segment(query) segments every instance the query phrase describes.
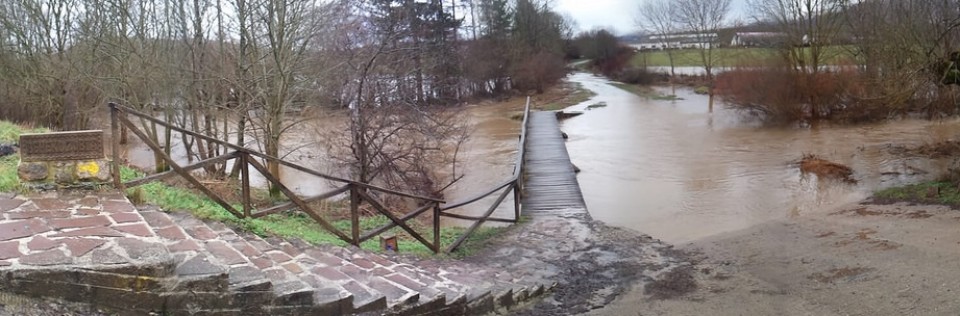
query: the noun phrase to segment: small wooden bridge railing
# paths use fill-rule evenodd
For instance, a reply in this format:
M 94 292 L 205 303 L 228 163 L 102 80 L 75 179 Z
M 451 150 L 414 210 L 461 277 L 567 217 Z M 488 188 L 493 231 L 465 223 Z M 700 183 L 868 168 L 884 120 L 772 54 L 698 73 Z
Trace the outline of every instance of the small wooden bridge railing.
M 120 129 L 124 128 L 133 133 L 169 166 L 171 170 L 124 182 L 120 178 L 120 163 L 114 163 L 112 172 L 115 186 L 122 190 L 177 176 L 181 177 L 228 212 L 239 218 L 256 218 L 291 210 L 299 210 L 310 217 L 326 230 L 346 242 L 356 246 L 398 226 L 436 254 L 441 251 L 452 252 L 480 226 L 486 221 L 516 222 L 520 215 L 519 203 L 525 134 L 530 101 L 528 97 L 525 109 L 517 161 L 513 175 L 510 180 L 485 193 L 461 202 L 442 207 L 443 200 L 406 193 L 324 174 L 315 170 L 221 140 L 181 128 L 126 106 L 110 103 L 112 136 L 112 155 L 115 162 L 120 162 Z M 163 150 L 160 145 L 149 137 L 128 119 L 128 114 L 173 131 L 227 148 L 228 153 L 182 166 Z M 242 207 L 240 211 L 190 173 L 218 163 L 225 163 L 232 160 L 239 164 Z M 300 197 L 281 182 L 278 176 L 273 174 L 264 166 L 264 162 L 275 162 L 285 167 L 340 184 L 336 189 L 311 197 Z M 320 214 L 310 203 L 333 198 L 349 192 L 351 229 L 349 233 L 339 230 Z M 264 209 L 255 209 L 251 198 L 250 167 L 257 172 L 270 184 L 275 186 L 290 201 Z M 443 250 L 440 239 L 440 216 L 476 221 L 473 225 L 451 245 Z M 502 189 L 504 191 L 483 216 L 476 217 L 447 213 L 452 209 L 476 202 Z M 388 217 L 391 222 L 367 231 L 361 231 L 360 218 L 360 206 L 365 202 L 379 214 Z M 390 211 L 375 195 L 392 196 L 412 199 L 420 206 L 399 216 Z M 407 222 L 429 211 L 433 211 L 432 240 L 426 238 Z M 515 197 L 515 219 L 503 219 L 490 217 L 512 189 Z
M 485 192 L 464 200 L 446 205 L 440 208 L 440 216 L 472 221 L 474 222 L 465 232 L 448 247 L 445 251 L 450 252 L 454 250 L 458 247 L 485 222 L 489 221 L 494 222 L 502 222 L 515 223 L 519 221 L 521 214 L 520 198 L 523 190 L 523 182 L 525 151 L 529 116 L 530 112 L 530 97 L 527 97 L 524 109 L 514 171 L 509 179 Z M 498 192 L 502 192 L 495 201 L 482 216 L 468 216 L 447 212 L 450 210 L 474 203 L 475 203 Z M 514 200 L 514 219 L 508 219 L 491 217 L 494 211 L 502 204 L 509 192 L 513 192 Z

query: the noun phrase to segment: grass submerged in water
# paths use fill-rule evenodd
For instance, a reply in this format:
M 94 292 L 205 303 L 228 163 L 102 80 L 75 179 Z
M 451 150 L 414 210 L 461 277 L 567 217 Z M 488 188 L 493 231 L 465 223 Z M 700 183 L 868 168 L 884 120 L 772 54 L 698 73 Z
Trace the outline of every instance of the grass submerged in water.
M 945 205 L 953 207 L 960 207 L 960 189 L 957 184 L 947 181 L 931 181 L 916 184 L 889 188 L 875 192 L 873 196 L 874 202 L 883 203 L 890 203 L 903 202 L 923 204 L 930 204 Z

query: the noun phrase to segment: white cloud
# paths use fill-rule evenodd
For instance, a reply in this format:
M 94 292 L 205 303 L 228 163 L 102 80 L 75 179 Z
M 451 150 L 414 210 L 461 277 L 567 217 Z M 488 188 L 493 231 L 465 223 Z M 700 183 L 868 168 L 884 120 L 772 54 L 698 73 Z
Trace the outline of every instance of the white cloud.
M 626 33 L 634 31 L 636 27 L 634 21 L 640 1 L 638 0 L 559 0 L 555 9 L 558 13 L 571 15 L 578 24 L 580 30 L 590 30 L 596 28 L 610 28 L 617 33 Z

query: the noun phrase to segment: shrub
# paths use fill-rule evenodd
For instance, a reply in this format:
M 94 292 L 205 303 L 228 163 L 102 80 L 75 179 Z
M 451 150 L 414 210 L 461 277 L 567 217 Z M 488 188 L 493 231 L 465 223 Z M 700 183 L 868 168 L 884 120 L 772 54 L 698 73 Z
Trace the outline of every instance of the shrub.
M 566 65 L 561 57 L 545 51 L 541 51 L 526 58 L 512 70 L 512 80 L 514 87 L 522 91 L 527 90 L 535 90 L 540 94 L 549 86 L 561 80 L 566 74 Z
M 639 67 L 631 67 L 619 71 L 611 77 L 617 81 L 630 84 L 647 85 L 652 84 L 660 79 L 660 75 L 649 71 L 645 68 Z
M 725 99 L 731 108 L 759 114 L 771 121 L 841 120 L 856 121 L 874 120 L 886 118 L 889 113 L 881 107 L 870 106 L 870 102 L 864 102 L 856 96 L 863 95 L 863 78 L 854 70 L 841 69 L 834 71 L 825 71 L 812 74 L 799 72 L 783 67 L 738 69 L 718 74 L 716 80 L 715 93 Z

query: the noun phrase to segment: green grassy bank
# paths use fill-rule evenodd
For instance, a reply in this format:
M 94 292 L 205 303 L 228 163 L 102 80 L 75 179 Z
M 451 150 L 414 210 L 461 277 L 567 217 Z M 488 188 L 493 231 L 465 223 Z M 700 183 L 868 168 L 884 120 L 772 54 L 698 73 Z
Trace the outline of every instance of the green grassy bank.
M 17 174 L 17 166 L 19 159 L 19 155 L 15 154 L 10 156 L 0 157 L 0 192 L 13 192 L 19 190 L 19 182 Z M 0 144 L 10 144 L 18 142 L 20 134 L 25 133 L 40 133 L 48 130 L 41 128 L 30 128 L 22 126 L 9 122 L 0 120 Z
M 947 181 L 931 181 L 912 185 L 884 189 L 874 193 L 873 197 L 875 202 L 884 203 L 906 202 L 922 204 L 932 204 L 945 205 L 955 207 L 960 207 L 960 189 L 957 184 Z

